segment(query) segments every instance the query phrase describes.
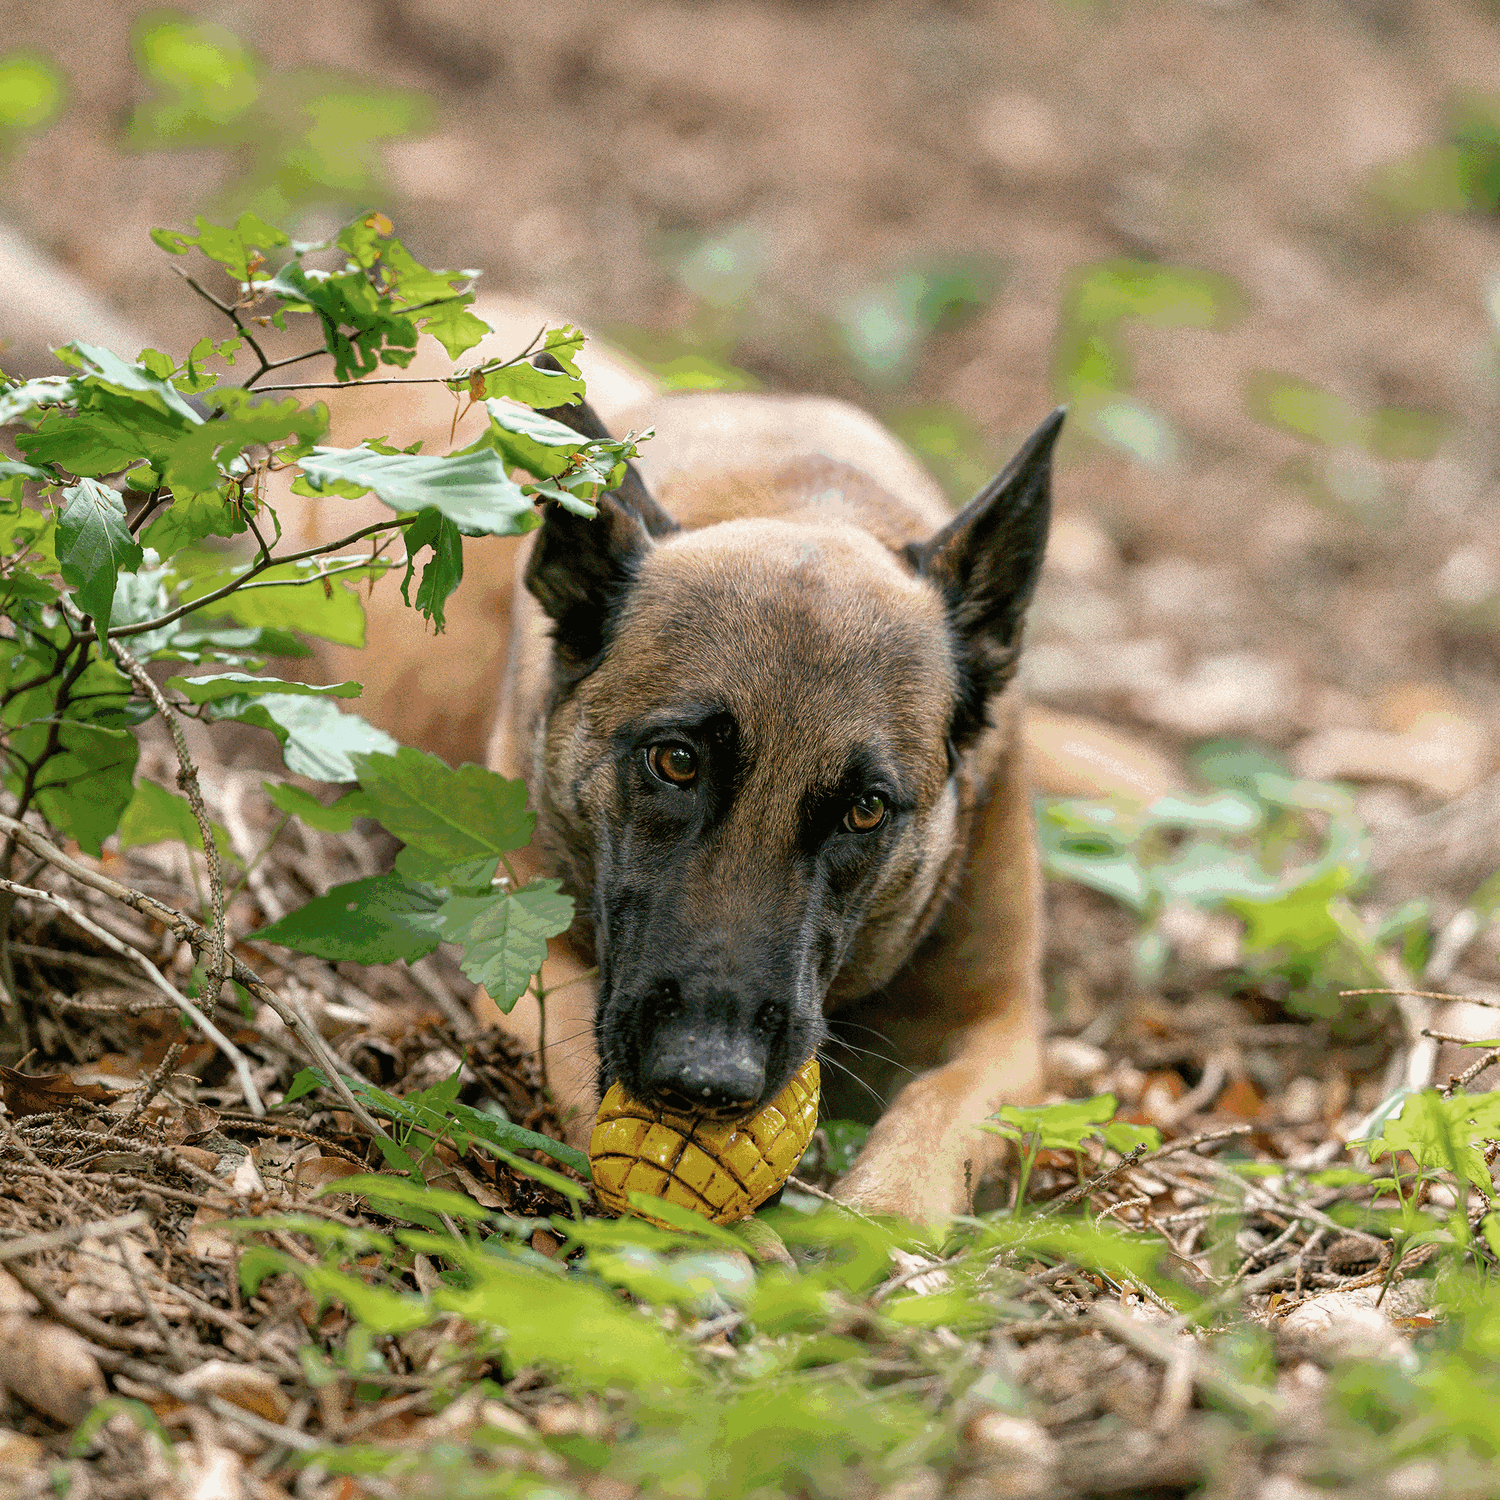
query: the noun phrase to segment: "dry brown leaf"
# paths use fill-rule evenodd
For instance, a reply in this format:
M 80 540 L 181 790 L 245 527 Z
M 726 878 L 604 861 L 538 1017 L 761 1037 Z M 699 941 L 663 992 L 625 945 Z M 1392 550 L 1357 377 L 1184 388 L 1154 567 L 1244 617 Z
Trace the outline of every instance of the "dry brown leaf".
M 162 1128 L 163 1138 L 168 1145 L 179 1145 L 193 1143 L 211 1134 L 219 1127 L 219 1113 L 205 1105 L 185 1106 L 164 1122 Z
M 177 1298 L 151 1285 L 150 1273 L 156 1268 L 151 1266 L 140 1243 L 130 1237 L 105 1243 L 91 1237 L 80 1241 L 68 1261 L 69 1284 L 63 1299 L 66 1305 L 105 1320 L 117 1316 L 140 1317 L 146 1313 L 128 1267 L 132 1267 L 151 1303 L 168 1319 L 181 1319 L 189 1315 L 189 1308 Z
M 239 1255 L 238 1244 L 221 1228 L 225 1221 L 233 1216 L 231 1206 L 226 1202 L 224 1209 L 198 1208 L 187 1233 L 186 1250 L 189 1255 L 208 1260 L 234 1263 Z
M 74 1426 L 107 1394 L 103 1376 L 84 1339 L 58 1324 L 17 1314 L 0 1315 L 0 1384 L 24 1402 L 65 1426 Z
M 67 1073 L 28 1075 L 0 1065 L 0 1096 L 10 1113 L 16 1117 L 64 1111 L 79 1101 L 107 1104 L 121 1097 L 124 1091 L 111 1090 L 96 1084 L 77 1084 Z
M 255 1367 L 240 1365 L 222 1360 L 209 1360 L 179 1378 L 179 1383 L 198 1395 L 214 1395 L 229 1403 L 272 1422 L 282 1423 L 290 1412 L 291 1401 L 272 1374 Z
M 176 1146 L 174 1154 L 183 1161 L 188 1162 L 210 1173 L 214 1172 L 222 1158 L 222 1154 L 191 1145 L 181 1144 Z
M 318 1155 L 298 1162 L 292 1173 L 293 1180 L 299 1187 L 314 1190 L 349 1176 L 361 1175 L 365 1169 L 338 1157 Z

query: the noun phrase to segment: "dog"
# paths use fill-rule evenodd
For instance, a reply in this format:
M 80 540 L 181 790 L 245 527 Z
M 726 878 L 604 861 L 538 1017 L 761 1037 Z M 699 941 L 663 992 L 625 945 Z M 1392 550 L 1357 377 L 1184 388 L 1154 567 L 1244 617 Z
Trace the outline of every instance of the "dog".
M 1064 414 L 1046 416 L 1005 469 L 956 515 L 910 454 L 869 416 L 834 400 L 719 393 L 663 394 L 609 356 L 585 372 L 614 429 L 657 427 L 618 491 L 600 496 L 595 520 L 550 505 L 534 536 L 472 544 L 446 637 L 431 638 L 388 594 L 369 607 L 374 650 L 357 661 L 325 651 L 322 671 L 366 681 L 365 713 L 406 741 L 466 759 L 488 725 L 485 764 L 529 784 L 537 835 L 512 862 L 517 878 L 559 876 L 578 905 L 573 930 L 552 942 L 539 982 L 546 1008 L 529 995 L 504 1022 L 544 1049 L 549 1081 L 582 1144 L 603 1088 L 619 1080 L 633 1096 L 743 1118 L 776 1096 L 810 1054 L 825 1057 L 825 1110 L 857 1114 L 856 1085 L 873 1092 L 881 1109 L 838 1196 L 864 1210 L 929 1221 L 967 1210 L 1002 1144 L 981 1126 L 1002 1104 L 1036 1102 L 1042 1090 L 1041 893 L 1026 745 L 1041 724 L 1057 791 L 1122 790 L 1145 799 L 1171 787 L 1169 770 L 1073 721 L 1024 717 L 1017 665 L 1050 525 L 1052 455 Z M 332 440 L 448 438 L 452 410 L 440 387 L 340 392 Z M 602 417 L 588 404 L 549 413 L 590 438 L 607 435 Z M 344 502 L 337 519 L 303 516 L 308 535 L 332 535 L 362 523 Z M 482 992 L 475 1013 L 501 1020 Z M 282 492 L 284 525 L 297 503 Z

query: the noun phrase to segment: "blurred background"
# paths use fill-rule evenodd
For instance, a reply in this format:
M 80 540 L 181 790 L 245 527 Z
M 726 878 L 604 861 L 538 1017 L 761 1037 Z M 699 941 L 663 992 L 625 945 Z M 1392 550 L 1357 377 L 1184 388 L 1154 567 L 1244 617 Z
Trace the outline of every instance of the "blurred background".
M 671 385 L 823 391 L 856 400 L 890 422 L 962 500 L 1057 400 L 1073 405 L 1057 484 L 1061 515 L 1028 661 L 1034 692 L 1046 702 L 1111 718 L 1170 752 L 1212 737 L 1245 736 L 1278 749 L 1301 774 L 1356 781 L 1368 826 L 1395 830 L 1489 785 L 1500 735 L 1500 529 L 1496 525 L 1500 392 L 1500 5 L 1494 0 L 952 0 L 948 3 L 457 4 L 452 0 L 325 0 L 315 8 L 236 2 L 168 11 L 118 0 L 48 8 L 0 3 L 0 224 L 20 251 L 53 258 L 161 348 L 184 349 L 206 326 L 147 231 L 250 210 L 315 237 L 360 208 L 382 206 L 424 263 L 482 268 L 487 286 L 536 298 L 622 346 Z M 1480 817 L 1466 854 L 1478 881 L 1494 869 L 1493 817 Z M 48 357 L 13 331 L 0 361 L 11 374 L 43 370 Z

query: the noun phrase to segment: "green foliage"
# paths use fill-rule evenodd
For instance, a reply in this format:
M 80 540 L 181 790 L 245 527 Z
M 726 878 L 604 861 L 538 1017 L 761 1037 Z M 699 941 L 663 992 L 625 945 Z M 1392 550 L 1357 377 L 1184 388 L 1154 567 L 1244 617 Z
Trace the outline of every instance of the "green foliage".
M 157 11 L 139 22 L 134 37 L 137 63 L 154 96 L 136 109 L 126 132 L 127 143 L 138 150 L 217 147 L 233 151 L 238 171 L 229 198 L 273 219 L 319 203 L 352 207 L 378 193 L 384 183 L 378 148 L 380 141 L 409 136 L 425 128 L 432 112 L 424 95 L 320 69 L 272 70 L 236 35 L 218 24 Z
M 314 351 L 332 356 L 339 381 L 409 363 L 424 332 L 457 357 L 490 331 L 472 312 L 474 272 L 431 270 L 418 262 L 379 212 L 352 220 L 326 241 L 304 244 L 251 210 L 226 225 L 199 218 L 192 231 L 156 230 L 152 239 L 171 256 L 202 256 L 235 287 L 230 303 L 206 294 L 232 324 L 227 338 L 202 337 L 183 359 L 149 348 L 133 361 L 81 341 L 59 351 L 68 375 L 0 385 L 0 420 L 18 425 L 21 460 L 0 466 L 0 597 L 5 611 L 0 691 L 4 784 L 21 814 L 34 810 L 92 854 L 117 830 L 125 846 L 170 837 L 196 846 L 201 836 L 185 802 L 149 782 L 135 786 L 136 727 L 155 707 L 113 663 L 115 642 L 128 640 L 138 659 L 199 668 L 165 679 L 172 708 L 210 723 L 229 719 L 271 732 L 290 771 L 323 782 L 364 784 L 332 808 L 290 786 L 276 789 L 276 805 L 320 828 L 348 827 L 354 815 L 378 818 L 406 844 L 393 873 L 337 888 L 274 925 L 264 935 L 332 959 L 374 963 L 417 958 L 445 940 L 457 944 L 465 969 L 508 1009 L 531 980 L 551 938 L 571 925 L 572 904 L 553 881 L 495 881 L 497 865 L 532 834 L 523 788 L 472 766 L 457 771 L 400 746 L 336 701 L 360 694 L 357 682 L 317 687 L 260 674 L 266 655 L 306 654 L 297 634 L 361 646 L 365 619 L 358 588 L 397 568 L 404 599 L 441 629 L 445 604 L 462 580 L 465 539 L 529 530 L 540 497 L 592 516 L 594 495 L 618 482 L 637 440 L 589 442 L 533 410 L 579 400 L 578 330 L 553 328 L 540 341 L 564 368 L 538 371 L 520 352 L 459 373 L 452 386 L 487 405 L 488 433 L 472 449 L 450 454 L 393 453 L 376 435 L 345 450 L 319 444 L 329 425 L 324 405 L 259 387 L 278 368 L 256 341 L 252 319 L 310 329 Z M 276 88 L 251 53 L 215 27 L 157 15 L 139 32 L 143 62 L 164 93 L 136 117 L 139 138 L 225 141 L 227 132 L 255 130 Z M 325 546 L 290 552 L 260 482 L 268 469 L 301 466 L 296 488 L 336 498 L 374 490 L 393 510 L 388 526 L 364 526 Z M 222 541 L 253 536 L 234 556 Z
M 1443 144 L 1418 150 L 1378 169 L 1371 180 L 1374 197 L 1397 215 L 1412 217 L 1434 211 L 1500 213 L 1500 96 L 1472 91 L 1459 94 L 1450 102 L 1448 138 Z
M 1118 1106 L 1114 1095 L 1104 1094 L 1082 1101 L 1072 1101 L 1034 1107 L 1003 1106 L 995 1120 L 983 1127 L 1007 1139 L 1021 1143 L 1022 1157 L 1016 1196 L 1017 1207 L 1024 1203 L 1031 1171 L 1039 1151 L 1046 1149 L 1080 1152 L 1088 1139 L 1099 1138 L 1122 1156 L 1142 1145 L 1155 1149 L 1161 1145 L 1160 1133 L 1153 1126 L 1142 1127 L 1114 1119 Z
M 365 755 L 357 763 L 364 808 L 406 844 L 394 874 L 341 886 L 262 931 L 260 936 L 330 959 L 375 963 L 420 957 L 446 939 L 461 946 L 463 970 L 504 1009 L 511 1009 L 545 959 L 547 939 L 568 930 L 574 906 L 555 880 L 536 880 L 520 888 L 493 881 L 498 863 L 530 841 L 534 819 L 525 806 L 525 785 L 471 764 L 455 770 L 436 757 L 403 747 L 390 754 Z
M 999 265 L 990 259 L 967 257 L 941 260 L 906 268 L 886 281 L 866 287 L 846 300 L 835 314 L 849 358 L 865 377 L 879 383 L 896 383 L 908 377 L 927 338 L 941 327 L 948 327 L 989 305 L 1003 278 Z
M 56 116 L 63 104 L 65 93 L 60 73 L 48 60 L 34 53 L 17 51 L 0 57 L 0 147 L 12 136 L 42 128 Z
M 1311 1014 L 1337 1014 L 1344 1008 L 1334 993 L 1341 986 L 1381 986 L 1381 944 L 1406 933 L 1404 926 L 1385 932 L 1369 929 L 1348 900 L 1364 878 L 1368 863 L 1367 841 L 1349 796 L 1337 787 L 1290 778 L 1268 757 L 1227 744 L 1206 747 L 1199 754 L 1199 773 L 1221 789 L 1205 797 L 1163 799 L 1141 810 L 1106 802 L 1052 801 L 1040 805 L 1039 833 L 1047 873 L 1085 884 L 1125 904 L 1143 920 L 1135 951 L 1136 973 L 1145 982 L 1161 976 L 1168 954 L 1156 923 L 1173 902 L 1228 912 L 1243 922 L 1242 952 L 1252 967 L 1281 974 L 1294 985 L 1293 1003 Z
M 1241 310 L 1242 296 L 1236 284 L 1225 277 L 1200 270 L 1118 258 L 1080 268 L 1073 275 L 1064 302 L 1054 357 L 1054 382 L 1060 398 L 1071 404 L 1073 422 L 1093 437 L 1148 464 L 1161 465 L 1175 461 L 1179 441 L 1165 418 L 1128 394 L 1131 376 L 1121 325 L 1135 321 L 1158 327 L 1224 327 L 1233 322 Z

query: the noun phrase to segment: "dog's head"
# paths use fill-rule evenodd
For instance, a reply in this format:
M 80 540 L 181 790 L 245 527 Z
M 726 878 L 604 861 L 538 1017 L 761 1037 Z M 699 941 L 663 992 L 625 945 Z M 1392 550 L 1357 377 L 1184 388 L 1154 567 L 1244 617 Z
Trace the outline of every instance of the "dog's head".
M 988 725 L 988 707 L 1014 675 L 1024 613 L 1039 571 L 1048 525 L 1050 457 L 1061 413 L 1041 426 L 1009 467 L 937 535 L 896 554 L 855 525 L 766 519 L 739 519 L 682 532 L 633 476 L 589 521 L 552 507 L 529 562 L 527 584 L 553 622 L 555 684 L 536 799 L 550 850 L 591 918 L 600 973 L 596 1031 L 603 1085 L 620 1080 L 633 1095 L 738 1117 L 775 1096 L 824 1037 L 823 999 L 841 971 L 869 990 L 885 982 L 931 924 L 960 858 L 957 773 Z

